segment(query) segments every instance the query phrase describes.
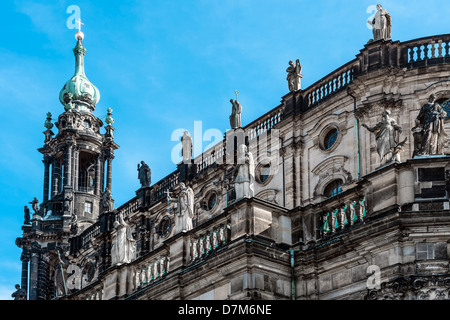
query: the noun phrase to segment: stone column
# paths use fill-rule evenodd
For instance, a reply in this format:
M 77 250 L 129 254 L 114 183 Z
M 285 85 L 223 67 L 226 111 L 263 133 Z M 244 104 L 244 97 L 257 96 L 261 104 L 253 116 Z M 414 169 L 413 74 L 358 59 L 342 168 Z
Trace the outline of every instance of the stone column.
M 28 265 L 30 258 L 28 254 L 24 252 L 23 252 L 20 259 L 21 259 L 22 263 L 21 285 L 21 287 L 27 294 L 27 298 L 28 296 Z
M 43 202 L 49 201 L 48 200 L 49 196 L 49 186 L 50 172 L 49 172 L 51 160 L 47 157 L 44 157 L 44 161 L 43 159 L 44 165 L 44 178 L 43 197 Z
M 61 165 L 59 160 L 55 159 L 54 159 L 52 163 L 52 185 L 51 196 L 53 197 L 57 195 L 59 190 L 59 185 L 61 182 Z
M 106 188 L 108 188 L 111 192 L 112 180 L 112 161 L 114 157 L 115 156 L 111 155 L 107 158 L 108 163 L 107 166 L 107 173 L 106 184 Z
M 96 195 L 100 196 L 101 192 L 101 176 L 102 178 L 101 171 L 101 155 L 99 155 L 96 160 L 96 171 L 95 184 L 95 195 Z
M 37 300 L 38 294 L 38 286 L 39 264 L 39 253 L 37 250 L 33 250 L 31 254 L 30 269 L 30 283 L 29 300 Z
M 66 143 L 65 157 L 64 162 L 64 186 L 71 186 L 72 170 L 72 153 L 73 145 L 71 142 L 67 142 L 69 143 Z
M 79 151 L 78 147 L 76 147 L 73 152 L 73 187 L 75 191 L 78 191 L 78 185 L 79 167 Z

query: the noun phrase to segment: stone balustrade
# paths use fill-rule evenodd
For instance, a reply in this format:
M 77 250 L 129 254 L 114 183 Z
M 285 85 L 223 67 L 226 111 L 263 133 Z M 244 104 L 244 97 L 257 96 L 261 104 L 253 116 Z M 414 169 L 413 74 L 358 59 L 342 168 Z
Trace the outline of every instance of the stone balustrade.
M 339 203 L 336 207 L 332 207 L 328 212 L 324 213 L 321 219 L 321 225 L 318 230 L 323 232 L 323 236 L 334 234 L 337 230 L 342 231 L 347 227 L 352 226 L 358 221 L 364 223 L 366 215 L 366 197 L 360 198 L 362 197 L 354 199 L 347 202 L 343 202 Z
M 190 259 L 191 263 L 196 262 L 204 258 L 214 251 L 228 243 L 230 239 L 229 232 L 228 232 L 231 228 L 231 223 L 227 222 L 208 229 L 206 232 L 201 234 L 192 236 L 190 244 Z
M 169 267 L 170 263 L 170 259 L 169 255 L 165 253 L 145 259 L 145 261 L 140 263 L 134 267 L 133 272 L 133 284 L 134 292 L 149 285 L 162 278 L 170 271 Z
M 450 35 L 440 35 L 436 36 L 428 37 L 417 39 L 402 43 L 402 48 L 403 52 L 406 56 L 408 67 L 418 67 L 435 64 L 446 63 L 450 63 Z
M 344 89 L 346 89 L 347 85 L 353 81 L 357 72 L 359 64 L 359 61 L 355 59 L 356 60 L 351 61 L 345 65 L 339 68 L 320 80 L 304 90 L 303 94 L 305 101 L 305 108 L 309 108 L 328 98 L 331 95 Z

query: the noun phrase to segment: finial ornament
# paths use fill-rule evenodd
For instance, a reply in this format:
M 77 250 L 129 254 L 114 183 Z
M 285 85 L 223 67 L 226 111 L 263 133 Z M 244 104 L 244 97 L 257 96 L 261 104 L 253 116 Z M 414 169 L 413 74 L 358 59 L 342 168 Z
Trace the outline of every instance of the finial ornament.
M 236 100 L 238 100 L 239 91 L 237 90 L 235 90 Z
M 113 110 L 112 108 L 108 108 L 107 111 L 107 116 L 105 120 L 105 121 L 108 125 L 112 125 L 114 122 L 114 118 L 113 120 L 112 115 Z
M 44 124 L 45 128 L 48 128 L 46 129 L 51 130 L 53 128 L 53 124 L 51 122 L 52 118 L 52 114 L 49 112 L 45 115 L 47 115 L 47 118 Z

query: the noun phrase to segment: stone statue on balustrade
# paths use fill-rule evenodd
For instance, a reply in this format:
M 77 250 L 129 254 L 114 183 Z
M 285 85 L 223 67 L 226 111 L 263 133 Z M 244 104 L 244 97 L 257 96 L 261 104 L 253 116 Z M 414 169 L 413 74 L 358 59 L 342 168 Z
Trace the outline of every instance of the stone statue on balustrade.
M 235 167 L 233 172 L 233 176 L 235 176 L 234 182 L 236 195 L 236 200 L 246 197 L 254 197 L 255 166 L 254 159 L 252 153 L 248 149 L 246 145 L 243 144 L 238 147 L 238 154 L 237 163 Z
M 232 129 L 241 128 L 241 120 L 242 106 L 236 98 L 236 100 L 230 99 L 230 101 L 232 105 L 232 112 L 230 116 L 230 125 Z
M 33 200 L 34 201 L 29 202 L 32 206 L 33 211 L 34 209 L 34 214 L 39 214 L 39 209 L 38 205 L 39 201 L 35 196 Z
M 372 26 L 373 36 L 373 41 L 382 40 L 387 40 L 391 39 L 392 19 L 390 15 L 386 9 L 383 9 L 381 4 L 376 5 L 377 11 L 372 21 L 368 20 L 368 24 Z
M 289 91 L 296 91 L 301 89 L 301 79 L 304 75 L 301 75 L 302 67 L 300 63 L 299 59 L 297 59 L 295 65 L 293 61 L 289 61 L 289 66 L 286 70 L 287 74 L 288 72 L 287 79 L 288 83 Z
M 116 236 L 112 244 L 111 251 L 111 261 L 113 265 L 120 265 L 126 263 L 130 263 L 135 258 L 136 250 L 136 240 L 134 239 L 130 225 L 124 221 L 123 215 L 119 212 L 118 218 L 113 224 L 116 231 Z
M 444 121 L 448 113 L 446 113 L 440 104 L 436 103 L 436 98 L 433 93 L 429 98 L 429 100 L 426 104 L 422 106 L 416 119 L 416 126 L 412 129 L 415 141 L 415 147 L 414 156 L 439 155 L 443 154 L 443 150 L 447 136 L 444 126 Z
M 142 187 L 149 187 L 151 183 L 151 170 L 149 166 L 143 161 L 141 161 L 141 166 L 139 163 L 137 168 L 138 174 L 138 179 L 140 180 L 141 186 Z
M 187 130 L 186 130 L 181 138 L 182 149 L 182 153 L 183 163 L 187 164 L 191 163 L 193 146 L 193 142 L 192 138 Z
M 382 113 L 382 120 L 372 128 L 368 127 L 365 123 L 361 125 L 366 128 L 366 129 L 375 134 L 378 156 L 379 154 L 381 166 L 382 165 L 393 162 L 400 162 L 400 157 L 399 153 L 406 142 L 407 138 L 405 138 L 402 142 L 398 142 L 398 137 L 402 131 L 401 127 L 398 125 L 394 119 L 390 117 L 390 111 L 386 110 Z
M 182 182 L 180 185 L 180 193 L 177 199 L 172 199 L 168 193 L 168 203 L 174 202 L 177 203 L 177 206 L 175 218 L 175 225 L 176 229 L 175 233 L 187 231 L 191 230 L 193 228 L 193 224 L 192 220 L 194 217 L 194 193 L 191 187 L 187 186 Z

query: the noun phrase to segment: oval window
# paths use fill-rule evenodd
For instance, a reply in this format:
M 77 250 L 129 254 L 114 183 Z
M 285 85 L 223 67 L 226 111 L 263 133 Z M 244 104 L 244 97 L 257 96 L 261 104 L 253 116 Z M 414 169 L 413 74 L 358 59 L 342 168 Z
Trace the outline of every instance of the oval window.
M 325 136 L 323 142 L 323 146 L 325 150 L 327 150 L 331 148 L 336 142 L 338 134 L 338 130 L 336 128 L 332 128 Z
M 216 203 L 217 199 L 217 197 L 215 193 L 212 193 L 209 197 L 207 203 L 207 208 L 208 210 L 212 210 L 214 207 Z

